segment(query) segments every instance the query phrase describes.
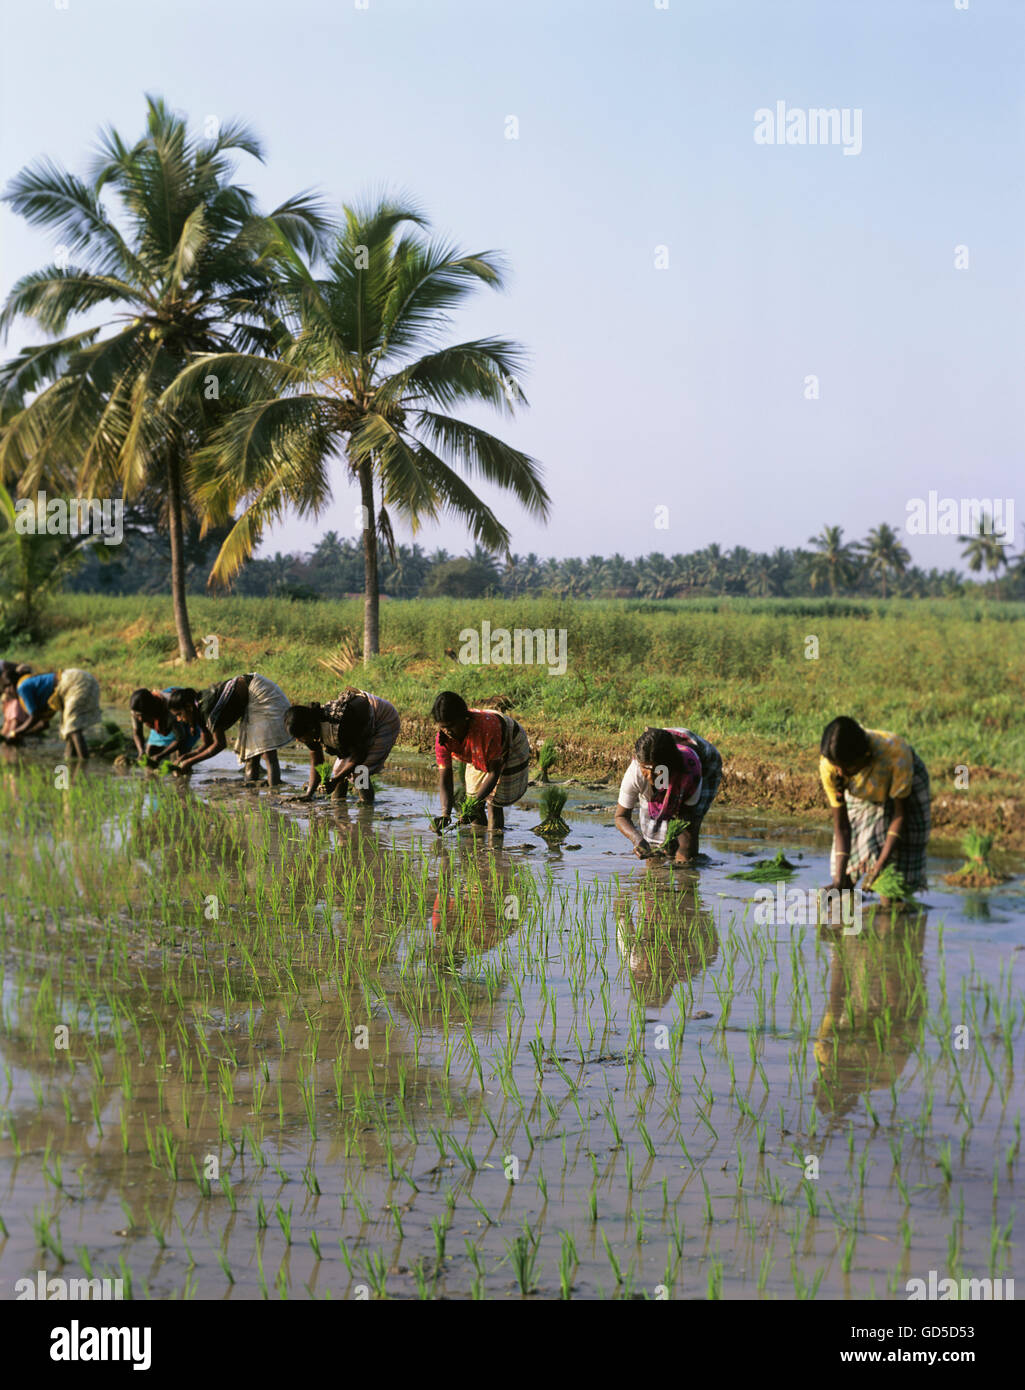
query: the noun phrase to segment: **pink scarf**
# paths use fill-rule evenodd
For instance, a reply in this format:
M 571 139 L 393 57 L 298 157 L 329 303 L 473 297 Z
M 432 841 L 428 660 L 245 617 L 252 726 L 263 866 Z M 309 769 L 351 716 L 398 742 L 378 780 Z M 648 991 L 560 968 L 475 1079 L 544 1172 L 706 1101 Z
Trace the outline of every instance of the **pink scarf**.
M 675 811 L 693 795 L 700 783 L 702 773 L 700 759 L 690 744 L 674 734 L 674 741 L 683 759 L 683 768 L 672 773 L 669 780 L 669 786 L 664 789 L 657 789 L 656 796 L 648 799 L 648 812 L 657 826 L 669 817 L 670 810 Z

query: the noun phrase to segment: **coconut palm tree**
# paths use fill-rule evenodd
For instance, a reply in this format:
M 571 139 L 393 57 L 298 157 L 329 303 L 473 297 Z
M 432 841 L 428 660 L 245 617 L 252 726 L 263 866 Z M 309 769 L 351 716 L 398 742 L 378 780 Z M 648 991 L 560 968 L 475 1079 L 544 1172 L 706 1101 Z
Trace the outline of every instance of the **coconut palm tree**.
M 816 589 L 823 578 L 827 580 L 831 596 L 836 596 L 839 587 L 850 584 L 856 576 L 858 568 L 856 545 L 843 542 L 843 528 L 839 526 L 824 526 L 823 531 L 817 536 L 810 538 L 810 543 L 816 550 L 810 559 L 809 574 L 811 588 Z
M 233 182 L 232 151 L 262 159 L 261 147 L 247 127 L 233 121 L 207 140 L 191 136 L 184 120 L 157 97 L 148 97 L 145 135 L 130 145 L 113 129 L 104 130 L 89 179 L 81 179 L 45 159 L 27 167 L 10 183 L 5 200 L 31 224 L 58 235 L 65 251 L 57 263 L 19 279 L 0 316 L 4 333 L 19 315 L 32 318 L 57 340 L 21 353 L 0 371 L 0 388 L 32 396 L 0 433 L 0 480 L 17 479 L 22 495 L 30 494 L 70 460 L 83 496 L 120 491 L 126 502 L 155 485 L 164 493 L 170 543 L 171 593 L 180 654 L 187 661 L 196 656 L 188 618 L 183 523 L 193 486 L 192 467 L 197 451 L 232 400 L 231 379 L 209 375 L 169 405 L 166 390 L 196 356 L 238 351 L 273 354 L 282 338 L 277 316 L 277 256 L 314 253 L 327 225 L 316 200 L 303 193 L 262 217 L 249 190 Z M 65 334 L 72 318 L 107 311 L 107 324 Z
M 968 562 L 969 569 L 974 573 L 980 573 L 984 568 L 989 574 L 997 575 L 1000 569 L 1008 565 L 1008 546 L 999 540 L 994 533 L 993 522 L 987 513 L 983 512 L 978 521 L 976 532 L 970 536 L 959 536 L 959 540 L 965 547 L 962 551 L 962 558 Z
M 701 582 L 712 592 L 721 592 L 724 577 L 727 571 L 728 559 L 718 543 L 712 543 L 695 554 L 700 568 Z
M 900 542 L 898 533 L 888 524 L 884 522 L 869 532 L 866 539 L 859 548 L 863 557 L 868 574 L 879 581 L 882 599 L 887 599 L 887 580 L 891 577 L 898 580 L 906 570 L 911 558 L 909 552 Z
M 778 585 L 777 566 L 768 554 L 757 554 L 748 567 L 745 586 L 747 594 L 763 598 L 778 593 Z
M 671 581 L 669 591 L 673 597 L 678 597 L 689 593 L 696 582 L 697 568 L 691 556 L 679 553 L 670 556 L 669 562 L 671 569 Z
M 589 597 L 599 597 L 610 585 L 611 572 L 607 561 L 600 555 L 591 555 L 586 560 L 584 566 L 586 578 L 586 590 Z
M 224 375 L 236 382 L 247 403 L 232 414 L 200 458 L 200 492 L 212 521 L 240 512 L 211 572 L 212 583 L 228 583 L 250 554 L 265 525 L 293 506 L 303 515 L 316 515 L 330 499 L 335 461 L 360 488 L 365 574 L 364 661 L 379 650 L 378 539 L 393 547 L 391 514 L 399 515 L 414 529 L 445 511 L 466 523 L 474 540 L 491 552 L 508 550 L 509 531 L 443 455 L 465 473 L 511 491 L 530 514 L 546 519 L 550 507 L 537 462 L 488 432 L 451 414 L 454 407 L 486 404 L 509 416 L 526 400 L 518 383 L 525 355 L 518 345 L 495 337 L 443 345 L 450 315 L 476 286 L 502 287 L 502 259 L 492 252 L 469 254 L 425 235 L 426 218 L 414 207 L 383 201 L 367 207 L 345 207 L 342 230 L 327 253 L 321 276 L 297 253 L 285 270 L 289 342 L 280 357 L 236 350 L 198 362 L 167 396 L 170 404 L 197 393 L 204 375 Z

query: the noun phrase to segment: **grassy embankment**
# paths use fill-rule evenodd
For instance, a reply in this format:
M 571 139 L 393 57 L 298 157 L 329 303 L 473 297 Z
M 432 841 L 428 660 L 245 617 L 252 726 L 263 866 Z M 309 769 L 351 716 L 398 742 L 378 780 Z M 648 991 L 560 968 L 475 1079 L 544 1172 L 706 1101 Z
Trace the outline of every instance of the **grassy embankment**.
M 436 690 L 452 687 L 472 701 L 505 695 L 536 746 L 548 736 L 561 748 L 556 774 L 617 778 L 644 724 L 686 724 L 716 742 L 727 762 L 722 804 L 799 812 L 826 808 L 817 780 L 817 747 L 823 724 L 844 712 L 909 738 L 930 768 L 935 827 L 946 835 L 973 823 L 996 831 L 1000 847 L 1025 847 L 1025 718 L 1025 605 L 966 601 L 702 600 L 660 603 L 541 600 L 422 600 L 382 603 L 382 653 L 368 668 L 356 667 L 351 680 L 391 699 L 403 713 L 402 745 L 427 751 L 432 735 L 427 715 Z M 123 706 L 136 685 L 205 684 L 241 671 L 256 670 L 280 684 L 295 701 L 332 698 L 341 683 L 317 663 L 362 630 L 362 602 L 290 603 L 281 599 L 193 598 L 190 605 L 196 637 L 217 634 L 221 656 L 184 671 L 170 664 L 176 650 L 168 598 L 60 597 L 50 615 L 51 637 L 40 647 L 3 653 L 43 667 L 81 665 L 96 672 L 106 705 Z M 461 648 L 460 631 L 486 621 L 498 627 L 566 629 L 567 674 L 551 676 L 544 666 L 468 666 L 444 654 Z M 968 788 L 956 786 L 957 767 L 968 767 Z M 805 657 L 811 636 L 818 639 L 818 659 Z

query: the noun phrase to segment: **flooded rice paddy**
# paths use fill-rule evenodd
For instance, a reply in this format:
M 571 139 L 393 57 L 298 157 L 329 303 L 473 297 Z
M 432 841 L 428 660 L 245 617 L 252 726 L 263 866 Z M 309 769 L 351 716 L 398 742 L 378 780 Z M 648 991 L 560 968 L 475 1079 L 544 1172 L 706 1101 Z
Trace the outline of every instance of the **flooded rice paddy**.
M 1020 876 L 989 892 L 955 893 L 940 878 L 961 861 L 934 853 L 925 911 L 865 913 L 858 934 L 810 920 L 756 921 L 755 885 L 728 876 L 781 848 L 798 867 L 789 888 L 815 889 L 829 877 L 826 833 L 713 811 L 696 871 L 636 861 L 610 823 L 616 788 L 572 790 L 569 839 L 552 849 L 536 836 L 536 790 L 508 814 L 504 840 L 474 828 L 432 836 L 433 773 L 407 758 L 390 766 L 374 808 L 295 802 L 306 768 L 287 763 L 284 793 L 243 789 L 227 755 L 189 784 L 90 764 L 62 790 L 43 754 L 5 754 L 0 762 L 2 1007 L 0 1056 L 0 1298 L 35 1274 L 123 1278 L 126 1296 L 158 1298 L 902 1298 L 909 1278 L 1014 1276 L 1015 1207 L 1020 1206 L 1025 895 Z

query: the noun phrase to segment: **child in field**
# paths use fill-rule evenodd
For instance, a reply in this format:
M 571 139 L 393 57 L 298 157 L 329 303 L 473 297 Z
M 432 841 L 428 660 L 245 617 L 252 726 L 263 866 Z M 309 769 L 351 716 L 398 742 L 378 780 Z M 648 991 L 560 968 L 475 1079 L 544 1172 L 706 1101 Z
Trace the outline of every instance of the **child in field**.
M 253 785 L 261 779 L 261 757 L 266 757 L 269 786 L 277 786 L 282 781 L 277 750 L 292 741 L 283 720 L 290 707 L 287 696 L 276 684 L 256 673 L 248 673 L 213 685 L 201 693 L 191 688 L 177 688 L 167 697 L 170 711 L 189 724 L 200 728 L 203 741 L 199 750 L 180 760 L 179 767 L 186 772 L 199 763 L 213 757 L 226 747 L 226 731 L 237 723 L 239 727 L 235 748 L 239 763 L 245 767 L 245 781 Z
M 485 805 L 489 827 L 500 832 L 504 827 L 504 808 L 518 800 L 526 789 L 529 775 L 529 744 L 526 733 L 511 716 L 493 711 L 470 709 L 457 693 L 446 691 L 438 695 L 432 708 L 432 718 L 438 726 L 435 749 L 441 800 L 441 815 L 435 825 L 439 831 L 451 818 L 454 797 L 453 758 L 466 764 L 466 792 L 480 802 L 481 810 L 475 819 L 482 820 Z
M 834 842 L 831 856 L 832 888 L 851 889 L 864 873 L 866 889 L 890 862 L 902 876 L 908 893 L 927 887 L 926 853 L 931 824 L 931 793 L 928 772 L 910 744 L 893 733 L 866 729 L 851 717 L 841 715 L 825 726 L 820 745 L 820 776 L 833 816 Z
M 708 741 L 686 729 L 648 728 L 636 741 L 633 758 L 622 781 L 615 816 L 615 825 L 632 842 L 636 856 L 647 859 L 653 845 L 664 844 L 671 820 L 687 822 L 675 837 L 675 849 L 667 843 L 667 852 L 673 852 L 678 863 L 693 861 L 698 855 L 701 824 L 721 785 L 722 759 L 718 749 Z M 633 824 L 632 810 L 638 806 L 639 831 Z
M 290 735 L 308 748 L 311 754 L 309 783 L 301 799 L 312 800 L 317 791 L 319 778 L 318 766 L 327 753 L 335 760 L 325 790 L 337 800 L 344 800 L 350 778 L 354 781 L 360 800 L 369 804 L 374 798 L 370 777 L 382 769 L 399 734 L 400 720 L 398 712 L 390 702 L 369 692 L 350 688 L 328 704 L 292 705 L 285 717 L 285 726 Z
M 201 729 L 196 725 L 177 720 L 170 708 L 169 698 L 177 688 L 172 687 L 159 690 L 140 688 L 133 692 L 129 705 L 132 721 L 132 738 L 140 758 L 145 758 L 150 767 L 156 767 L 161 762 L 178 760 L 192 750 L 201 739 Z M 148 738 L 143 737 L 147 726 L 150 730 Z

